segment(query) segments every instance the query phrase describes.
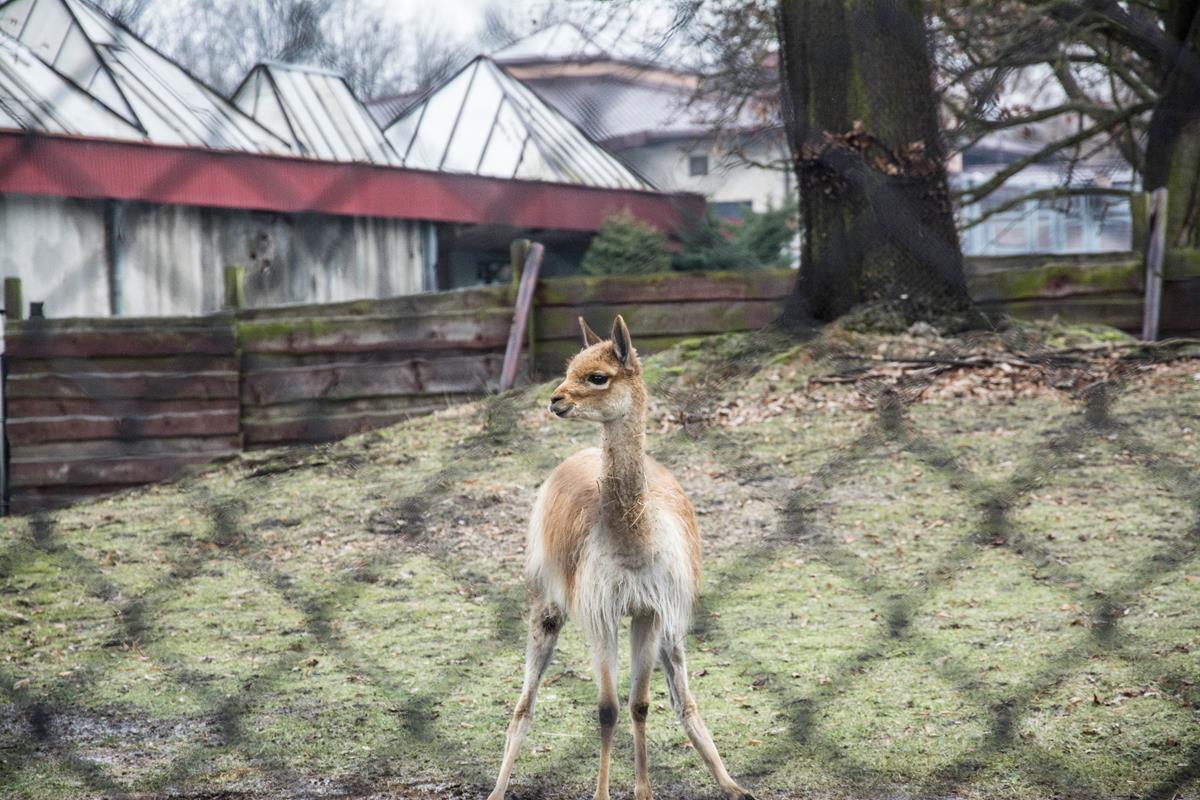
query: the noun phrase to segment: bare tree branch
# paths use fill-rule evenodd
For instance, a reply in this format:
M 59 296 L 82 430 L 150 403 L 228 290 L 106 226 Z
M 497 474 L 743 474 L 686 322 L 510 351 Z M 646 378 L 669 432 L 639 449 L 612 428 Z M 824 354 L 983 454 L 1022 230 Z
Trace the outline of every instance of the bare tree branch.
M 995 216 L 1034 200 L 1056 199 L 1066 197 L 1104 196 L 1127 197 L 1131 195 L 1133 191 L 1128 190 L 1090 186 L 1084 187 L 1061 186 L 1052 188 L 1036 190 L 1013 198 L 960 225 L 960 231 L 968 230 L 982 223 Z
M 963 203 L 976 202 L 1002 186 L 1006 181 L 1029 166 L 1045 159 L 1063 150 L 1080 145 L 1100 133 L 1108 131 L 1129 117 L 1149 110 L 1153 104 L 1141 103 L 1120 111 L 1111 113 L 1094 124 L 1069 137 L 1052 142 L 1036 152 L 1015 161 L 998 171 L 988 180 L 977 186 L 966 189 L 958 193 Z

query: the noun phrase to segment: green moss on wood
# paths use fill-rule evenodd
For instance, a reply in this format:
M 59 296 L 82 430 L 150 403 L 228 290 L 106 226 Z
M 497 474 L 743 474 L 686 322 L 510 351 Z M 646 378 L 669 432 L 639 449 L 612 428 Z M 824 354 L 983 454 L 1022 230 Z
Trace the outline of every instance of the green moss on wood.
M 1163 269 L 1164 275 L 1168 280 L 1174 280 L 1200 277 L 1200 249 L 1191 249 L 1176 248 L 1167 250 L 1164 256 L 1164 265 Z
M 235 327 L 237 346 L 242 347 L 249 343 L 285 338 L 291 335 L 299 334 L 318 336 L 331 334 L 344 327 L 344 323 L 340 324 L 326 319 L 293 319 L 269 321 L 238 322 Z
M 729 287 L 729 294 L 735 294 L 741 286 L 743 293 L 756 296 L 769 295 L 783 296 L 789 293 L 797 272 L 793 268 L 781 269 L 766 269 L 747 272 L 722 271 L 681 273 L 668 272 L 631 276 L 580 276 L 547 278 L 538 282 L 537 304 L 548 306 L 611 302 L 614 295 L 621 295 L 631 291 L 649 296 L 673 285 L 702 284 L 713 287 Z
M 1143 192 L 1135 192 L 1130 197 L 1130 208 L 1132 224 L 1132 233 L 1131 238 L 1133 251 L 1141 253 L 1145 251 L 1148 240 L 1148 207 L 1149 199 L 1147 194 Z
M 1133 259 L 1119 263 L 1091 266 L 1072 263 L 1049 263 L 1034 269 L 995 272 L 987 274 L 970 276 L 967 281 L 973 297 L 976 301 L 1005 301 L 1101 291 L 1121 291 L 1136 288 L 1142 264 Z

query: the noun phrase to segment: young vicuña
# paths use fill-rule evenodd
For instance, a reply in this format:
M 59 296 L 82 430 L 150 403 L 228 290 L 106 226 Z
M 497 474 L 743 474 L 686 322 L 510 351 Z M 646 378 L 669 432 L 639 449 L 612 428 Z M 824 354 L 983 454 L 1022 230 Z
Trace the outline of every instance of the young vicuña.
M 700 540 L 693 508 L 671 472 L 645 454 L 646 389 L 639 360 L 623 318 L 616 317 L 610 341 L 603 341 L 580 319 L 585 348 L 572 359 L 550 402 L 550 412 L 561 418 L 602 423 L 602 448 L 588 448 L 565 459 L 550 475 L 537 495 L 528 532 L 526 572 L 532 599 L 523 689 L 507 731 L 501 770 L 489 800 L 502 800 L 518 752 L 531 724 L 538 688 L 568 613 L 578 620 L 590 643 L 599 695 L 600 761 L 595 798 L 607 800 L 609 756 L 618 711 L 617 692 L 618 631 L 621 618 L 631 617 L 631 682 L 629 705 L 633 723 L 636 800 L 651 798 L 645 740 L 650 681 L 657 656 L 666 677 L 671 703 L 694 747 L 729 798 L 751 798 L 729 775 L 689 691 L 684 642 L 700 579 Z

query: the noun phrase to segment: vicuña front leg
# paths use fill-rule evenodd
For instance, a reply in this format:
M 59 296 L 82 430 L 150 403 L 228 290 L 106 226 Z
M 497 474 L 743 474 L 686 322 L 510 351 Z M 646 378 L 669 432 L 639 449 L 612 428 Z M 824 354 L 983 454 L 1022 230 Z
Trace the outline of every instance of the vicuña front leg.
M 526 657 L 523 689 L 507 731 L 502 764 L 495 787 L 487 800 L 503 800 L 516 757 L 532 723 L 537 692 L 544 674 L 552 658 L 559 632 L 565 620 L 564 614 L 554 605 L 541 601 L 536 601 L 531 610 Z
M 693 746 L 703 759 L 715 779 L 726 795 L 734 800 L 753 800 L 753 796 L 734 781 L 729 775 L 701 716 L 688 686 L 686 659 L 682 640 L 663 640 L 660 649 L 660 658 L 667 682 L 671 705 L 680 719 Z
M 617 630 L 606 630 L 592 642 L 594 669 L 598 688 L 598 717 L 601 741 L 600 760 L 595 796 L 595 800 L 609 800 L 609 766 L 612 739 L 618 714 L 616 683 L 617 677 L 618 651 Z
M 650 685 L 658 648 L 659 626 L 657 616 L 646 614 L 633 617 L 630 630 L 631 650 L 631 685 L 629 701 L 633 730 L 635 779 L 634 800 L 651 800 L 652 792 L 649 778 L 645 736 L 646 719 L 648 714 Z

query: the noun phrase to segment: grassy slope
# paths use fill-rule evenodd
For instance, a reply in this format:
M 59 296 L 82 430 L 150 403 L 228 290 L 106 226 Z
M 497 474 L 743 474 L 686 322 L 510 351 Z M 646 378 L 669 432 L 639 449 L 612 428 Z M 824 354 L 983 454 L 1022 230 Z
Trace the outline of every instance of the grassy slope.
M 691 492 L 709 541 L 704 595 L 689 653 L 693 688 L 731 771 L 764 796 L 860 796 L 876 792 L 993 797 L 1142 795 L 1162 784 L 1196 789 L 1200 585 L 1195 564 L 1168 555 L 1197 545 L 1197 497 L 1169 464 L 1195 471 L 1200 392 L 1196 361 L 1163 380 L 1133 381 L 1112 411 L 1163 459 L 1146 459 L 1123 430 L 1049 435 L 1079 423 L 1078 406 L 1055 392 L 999 403 L 935 401 L 914 405 L 898 438 L 883 436 L 850 387 L 830 387 L 800 410 L 756 414 L 778 398 L 796 397 L 810 374 L 829 368 L 804 350 L 772 355 L 752 377 L 724 375 L 727 353 L 708 345 L 668 353 L 649 368 L 659 396 L 649 445 Z M 415 785 L 468 793 L 490 782 L 521 675 L 524 598 L 519 576 L 524 514 L 541 477 L 560 457 L 595 440 L 597 430 L 546 420 L 541 387 L 308 452 L 262 455 L 168 486 L 137 491 L 36 520 L 14 519 L 0 525 L 0 692 L 9 712 L 0 716 L 0 795 L 37 798 L 139 791 L 243 790 L 268 796 Z M 594 695 L 586 646 L 576 628 L 564 632 L 513 787 L 518 794 L 587 795 L 595 769 Z M 685 787 L 711 793 L 711 783 L 666 707 L 665 686 L 656 677 L 649 730 L 653 778 L 663 796 Z M 666 416 L 697 396 L 726 423 L 675 425 Z M 623 721 L 615 754 L 614 789 L 631 786 L 631 743 Z M 1003 526 L 989 520 L 985 499 L 1022 485 Z

